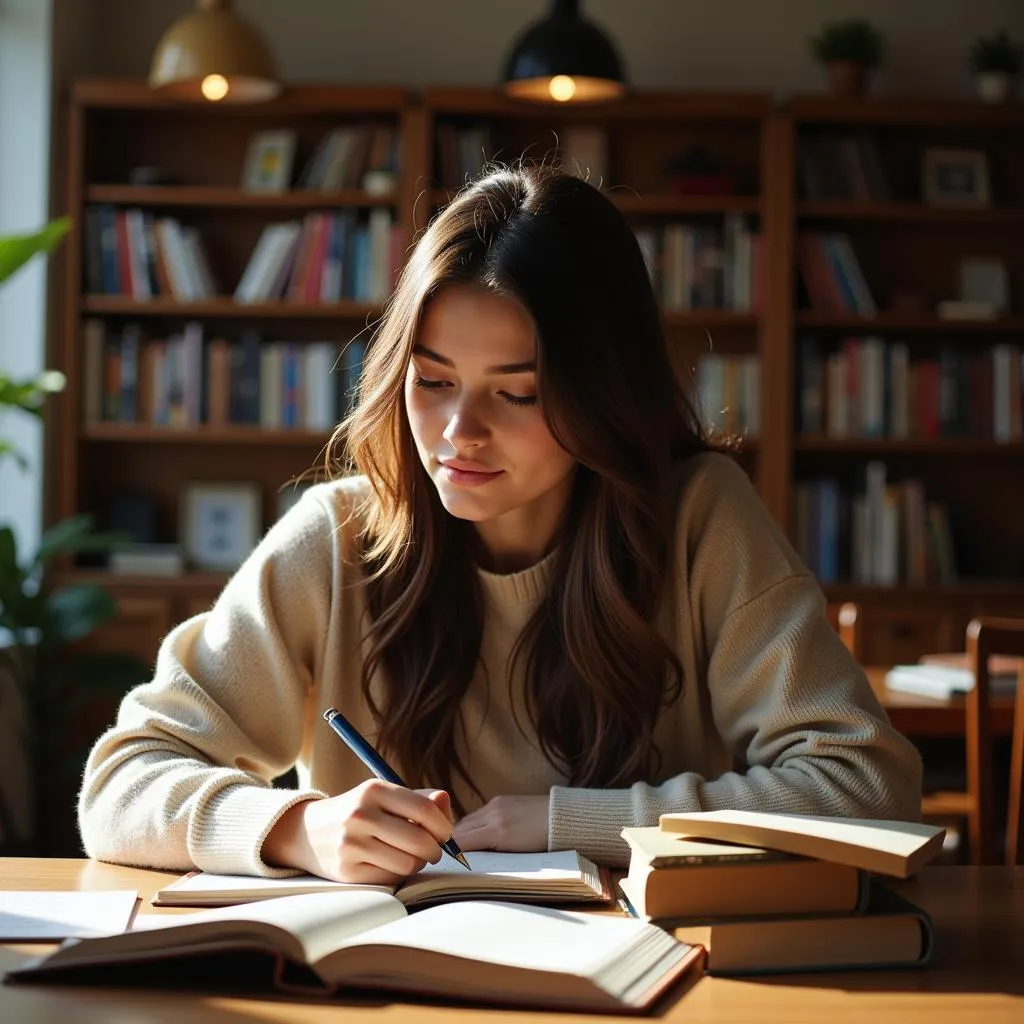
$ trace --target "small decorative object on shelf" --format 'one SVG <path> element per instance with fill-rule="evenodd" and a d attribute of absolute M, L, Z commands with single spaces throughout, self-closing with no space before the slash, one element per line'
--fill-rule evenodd
<path fill-rule="evenodd" d="M 669 163 L 666 169 L 667 191 L 672 194 L 689 195 L 728 195 L 733 193 L 733 184 L 720 159 L 705 149 L 698 147 L 690 147 L 680 156 Z"/>
<path fill-rule="evenodd" d="M 949 207 L 986 207 L 991 203 L 991 198 L 987 158 L 984 152 L 975 150 L 933 148 L 926 150 L 924 157 L 922 191 L 925 202 L 931 205 Z"/>
<path fill-rule="evenodd" d="M 1007 312 L 1010 304 L 1008 267 L 1004 261 L 996 257 L 984 256 L 967 256 L 961 260 L 959 270 L 960 298 L 967 301 L 991 304 L 1000 315 Z"/>
<path fill-rule="evenodd" d="M 1008 101 L 1013 95 L 1018 77 L 1024 64 L 1024 47 L 1010 38 L 1004 28 L 992 35 L 979 37 L 971 47 L 969 61 L 978 97 L 987 103 L 999 103 Z"/>
<path fill-rule="evenodd" d="M 868 73 L 882 63 L 884 52 L 884 38 L 879 30 L 867 20 L 854 18 L 834 22 L 824 25 L 819 35 L 811 38 L 812 53 L 827 68 L 830 91 L 837 96 L 856 97 L 864 94 L 868 81 Z"/>
<path fill-rule="evenodd" d="M 295 130 L 284 130 L 260 132 L 253 136 L 249 143 L 242 175 L 242 188 L 252 193 L 278 193 L 286 191 L 290 187 L 296 140 Z"/>
<path fill-rule="evenodd" d="M 260 488 L 256 485 L 245 483 L 194 483 L 187 486 L 182 496 L 180 530 L 186 555 L 192 564 L 204 569 L 219 570 L 233 570 L 241 564 L 258 542 L 262 528 Z"/>

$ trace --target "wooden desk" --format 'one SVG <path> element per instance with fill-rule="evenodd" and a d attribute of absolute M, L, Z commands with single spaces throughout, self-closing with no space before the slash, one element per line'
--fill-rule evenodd
<path fill-rule="evenodd" d="M 690 989 L 666 998 L 654 1017 L 689 1024 L 745 1021 L 844 1024 L 869 1020 L 923 1024 L 1019 1024 L 1024 1018 L 1024 868 L 932 867 L 899 888 L 931 912 L 936 928 L 936 948 L 931 966 L 920 970 L 851 972 L 739 980 L 704 977 Z M 198 1024 L 238 1024 L 242 1021 L 316 1023 L 377 1020 L 389 1024 L 469 1024 L 474 1021 L 555 1022 L 569 1024 L 586 1019 L 607 1024 L 611 1017 L 480 1009 L 377 999 L 343 999 L 330 1003 L 297 1000 L 244 998 L 190 993 L 80 987 L 0 985 L 0 1021 L 16 1024 L 50 1024 L 64 1020 L 82 1024 L 145 1021 L 149 1024 L 183 1021 Z M 0 859 L 0 889 L 78 889 L 137 888 L 146 898 L 175 875 L 117 867 L 84 860 Z M 0 973 L 50 946 L 0 946 Z"/>
<path fill-rule="evenodd" d="M 915 737 L 963 737 L 965 733 L 965 718 L 964 699 L 960 697 L 943 700 L 889 690 L 884 679 L 888 666 L 867 666 L 865 671 L 874 690 L 885 708 L 894 727 L 904 735 Z M 993 736 L 1011 736 L 1014 710 L 1013 697 L 999 696 L 992 700 L 991 728 Z"/>

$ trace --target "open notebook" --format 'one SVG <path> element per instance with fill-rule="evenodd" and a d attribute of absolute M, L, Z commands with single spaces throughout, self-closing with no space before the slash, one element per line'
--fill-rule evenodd
<path fill-rule="evenodd" d="M 336 882 L 308 875 L 279 878 L 267 878 L 191 872 L 160 890 L 152 902 L 158 906 L 228 906 L 287 895 L 356 890 L 373 890 L 394 895 L 405 905 L 412 906 L 463 899 L 492 898 L 518 902 L 561 903 L 612 901 L 612 891 L 608 875 L 575 850 L 532 853 L 477 852 L 466 854 L 474 870 L 469 871 L 445 854 L 437 864 L 430 865 L 395 888 Z"/>
<path fill-rule="evenodd" d="M 654 925 L 610 915 L 583 913 L 489 901 L 452 903 L 409 914 L 401 902 L 385 892 L 351 891 L 298 895 L 237 907 L 139 919 L 134 931 L 66 942 L 50 956 L 30 961 L 6 976 L 12 982 L 79 981 L 102 978 L 103 983 L 131 982 L 146 965 L 167 968 L 177 964 L 199 973 L 197 957 L 227 962 L 245 950 L 269 954 L 275 986 L 287 991 L 333 991 L 352 988 L 386 989 L 463 1000 L 583 1010 L 638 1011 L 649 1006 L 680 977 L 699 977 L 705 960 L 702 947 L 683 944 Z M 175 976 L 168 968 L 163 983 Z"/>

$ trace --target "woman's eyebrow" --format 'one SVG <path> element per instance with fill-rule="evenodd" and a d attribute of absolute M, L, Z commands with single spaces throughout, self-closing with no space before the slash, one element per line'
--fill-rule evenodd
<path fill-rule="evenodd" d="M 496 365 L 485 368 L 485 374 L 492 375 L 526 373 L 536 371 L 536 360 L 530 360 L 522 362 Z M 442 355 L 417 343 L 413 349 L 413 353 L 443 366 L 454 369 L 455 365 L 453 361 Z"/>

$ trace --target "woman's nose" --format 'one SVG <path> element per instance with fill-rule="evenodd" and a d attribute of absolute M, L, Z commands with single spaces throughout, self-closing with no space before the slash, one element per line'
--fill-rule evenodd
<path fill-rule="evenodd" d="M 478 411 L 465 402 L 460 402 L 451 412 L 446 426 L 443 432 L 443 437 L 457 450 L 468 445 L 478 445 L 484 443 L 490 434 L 485 421 Z"/>

